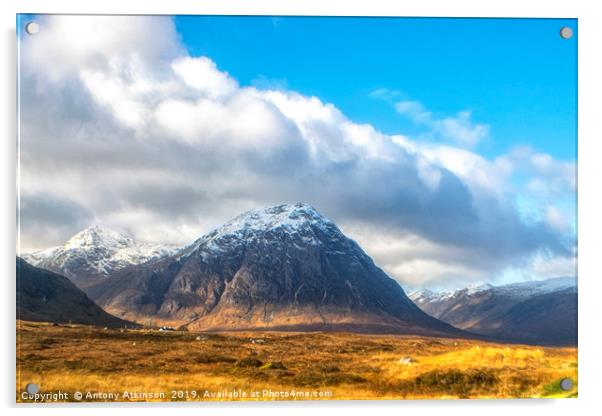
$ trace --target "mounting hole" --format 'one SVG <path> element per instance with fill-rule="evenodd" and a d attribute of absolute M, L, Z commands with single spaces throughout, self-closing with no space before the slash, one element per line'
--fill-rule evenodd
<path fill-rule="evenodd" d="M 573 389 L 573 382 L 572 380 L 568 378 L 565 378 L 560 381 L 560 388 L 565 391 L 569 391 Z"/>
<path fill-rule="evenodd" d="M 30 22 L 26 24 L 25 28 L 26 32 L 30 35 L 36 35 L 39 31 L 39 24 L 35 22 Z"/>
<path fill-rule="evenodd" d="M 566 27 L 562 27 L 560 31 L 560 36 L 564 39 L 569 39 L 573 37 L 573 31 L 571 27 L 565 26 Z"/>
<path fill-rule="evenodd" d="M 35 394 L 39 392 L 39 385 L 34 383 L 28 383 L 26 386 L 26 392 L 29 394 Z"/>

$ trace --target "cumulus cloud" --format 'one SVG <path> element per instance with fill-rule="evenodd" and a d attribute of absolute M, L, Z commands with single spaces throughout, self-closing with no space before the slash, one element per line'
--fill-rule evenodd
<path fill-rule="evenodd" d="M 206 57 L 202 57 L 194 58 L 187 56 L 175 60 L 172 64 L 173 71 L 183 79 L 186 84 L 194 88 L 204 95 L 212 99 L 228 96 L 235 92 L 238 87 L 237 83 L 226 73 L 218 70 L 216 65 L 213 61 Z"/>
<path fill-rule="evenodd" d="M 402 135 L 386 135 L 368 124 L 355 123 L 331 103 L 287 89 L 258 84 L 243 86 L 208 56 L 191 57 L 180 44 L 172 19 L 164 17 L 118 17 L 40 16 L 40 36 L 23 38 L 21 61 L 21 127 L 22 249 L 29 250 L 61 243 L 67 234 L 93 222 L 125 230 L 145 240 L 185 244 L 247 209 L 285 202 L 305 201 L 314 205 L 360 243 L 387 272 L 404 284 L 441 286 L 460 285 L 473 280 L 493 279 L 511 267 L 519 267 L 544 252 L 553 258 L 570 258 L 572 243 L 563 224 L 563 214 L 544 205 L 541 218 L 525 219 L 515 205 L 512 175 L 523 170 L 531 181 L 554 179 L 559 193 L 566 192 L 572 165 L 524 148 L 491 161 L 463 148 L 417 141 Z M 397 110 L 411 115 L 418 122 L 428 124 L 453 141 L 470 146 L 488 135 L 488 126 L 473 123 L 468 111 L 449 118 L 436 118 L 418 102 L 397 102 Z M 85 39 L 70 35 L 86 24 Z M 562 175 L 557 172 L 558 165 L 566 168 Z"/>

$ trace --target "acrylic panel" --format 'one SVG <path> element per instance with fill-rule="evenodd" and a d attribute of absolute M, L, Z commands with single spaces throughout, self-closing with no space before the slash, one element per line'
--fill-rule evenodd
<path fill-rule="evenodd" d="M 577 147 L 577 19 L 212 16 L 106 16 L 21 14 L 17 16 L 18 68 L 17 357 L 17 403 L 67 402 L 203 401 L 509 398 L 577 397 L 576 151 Z"/>

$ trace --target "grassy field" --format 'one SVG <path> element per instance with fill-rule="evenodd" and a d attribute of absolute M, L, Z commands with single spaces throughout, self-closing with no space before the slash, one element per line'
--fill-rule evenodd
<path fill-rule="evenodd" d="M 22 395 L 28 382 L 40 384 L 40 394 L 64 392 L 65 396 L 47 396 L 44 400 L 77 401 L 76 392 L 82 392 L 81 401 L 261 400 L 433 399 L 442 398 L 577 397 L 577 348 L 546 348 L 530 346 L 497 344 L 466 340 L 339 333 L 223 333 L 161 332 L 154 330 L 119 330 L 73 325 L 56 326 L 41 323 L 17 322 L 17 402 L 31 402 L 36 398 Z M 571 378 L 575 384 L 573 391 L 565 392 L 558 387 L 562 378 Z"/>

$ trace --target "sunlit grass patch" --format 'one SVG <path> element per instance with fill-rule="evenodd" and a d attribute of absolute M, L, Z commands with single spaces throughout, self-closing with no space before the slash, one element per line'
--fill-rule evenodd
<path fill-rule="evenodd" d="M 199 393 L 194 397 L 187 395 L 178 396 L 174 400 L 229 400 L 216 394 L 205 397 L 202 392 L 290 390 L 329 393 L 326 399 L 475 398 L 540 397 L 575 397 L 577 393 L 577 348 L 546 348 L 533 346 L 497 344 L 477 341 L 382 335 L 365 335 L 341 333 L 237 333 L 203 334 L 188 332 L 159 333 L 155 331 L 137 330 L 120 331 L 80 326 L 56 326 L 21 322 L 18 326 L 17 377 L 17 392 L 23 392 L 28 382 L 39 383 L 43 391 L 154 391 L 167 392 L 184 390 Z M 576 383 L 572 392 L 559 391 L 559 381 L 567 376 Z M 282 400 L 283 396 L 271 395 L 247 400 Z M 316 400 L 321 397 L 293 397 Z"/>

